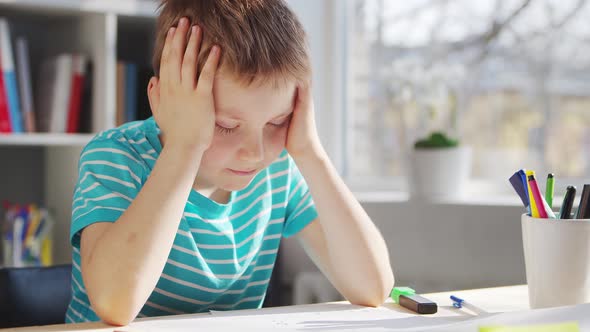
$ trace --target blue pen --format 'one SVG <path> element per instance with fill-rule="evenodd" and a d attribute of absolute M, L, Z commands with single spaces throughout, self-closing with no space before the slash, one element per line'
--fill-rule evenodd
<path fill-rule="evenodd" d="M 28 228 L 30 225 L 30 220 L 27 208 L 26 209 L 26 206 L 20 209 L 20 214 L 18 215 L 22 218 L 23 222 L 23 233 L 21 236 L 21 240 L 23 244 L 25 241 Z"/>
<path fill-rule="evenodd" d="M 470 310 L 479 315 L 488 313 L 486 311 L 470 303 L 469 303 L 462 299 L 456 296 L 452 295 L 451 294 L 450 298 L 453 302 L 453 307 L 458 308 L 456 309 L 466 308 Z"/>

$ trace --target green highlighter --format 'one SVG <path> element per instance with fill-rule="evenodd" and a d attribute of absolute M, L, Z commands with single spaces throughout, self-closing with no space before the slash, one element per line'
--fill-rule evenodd
<path fill-rule="evenodd" d="M 423 297 L 416 294 L 414 289 L 407 287 L 396 287 L 391 291 L 390 296 L 393 301 L 406 308 L 420 314 L 433 314 L 437 312 L 437 304 Z"/>
<path fill-rule="evenodd" d="M 479 327 L 479 332 L 579 332 L 580 330 L 577 322 L 565 322 L 567 323 L 549 324 L 545 325 L 527 326 L 497 326 Z"/>

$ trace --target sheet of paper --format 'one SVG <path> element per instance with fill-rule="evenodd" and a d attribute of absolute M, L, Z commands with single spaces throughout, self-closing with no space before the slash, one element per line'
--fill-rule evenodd
<path fill-rule="evenodd" d="M 358 330 L 375 331 L 412 332 L 416 331 L 449 332 L 478 332 L 479 327 L 492 326 L 517 326 L 577 322 L 581 331 L 590 331 L 590 304 L 568 307 L 476 316 L 466 314 L 461 310 L 446 312 L 444 316 L 416 315 L 396 306 L 385 308 L 369 308 L 338 304 L 314 306 L 298 309 L 293 307 L 227 312 L 214 312 L 210 315 L 179 317 L 172 316 L 163 318 L 132 323 L 127 331 L 159 332 L 164 331 L 185 332 L 198 330 L 217 331 L 238 330 L 239 332 L 280 330 L 285 331 L 354 331 Z"/>
<path fill-rule="evenodd" d="M 240 332 L 268 330 L 301 331 L 326 331 L 359 330 L 382 331 L 413 331 L 417 326 L 423 329 L 427 326 L 438 326 L 450 324 L 470 319 L 472 315 L 464 314 L 459 311 L 441 308 L 441 310 L 449 310 L 444 318 L 430 315 L 417 315 L 396 305 L 390 305 L 386 307 L 370 308 L 339 303 L 298 307 L 279 307 L 260 310 L 212 311 L 210 315 L 182 318 L 167 317 L 162 320 L 153 320 L 133 323 L 128 331 L 142 331 L 146 332 L 167 331 L 181 332 L 202 329 L 209 331 L 226 330 L 232 327 L 239 327 Z"/>

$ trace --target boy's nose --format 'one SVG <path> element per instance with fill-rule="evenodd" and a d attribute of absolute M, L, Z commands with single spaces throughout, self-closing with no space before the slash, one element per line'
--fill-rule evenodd
<path fill-rule="evenodd" d="M 251 164 L 258 163 L 264 160 L 264 146 L 262 137 L 252 137 L 244 141 L 240 150 L 239 151 L 239 156 L 240 160 L 251 163 Z"/>

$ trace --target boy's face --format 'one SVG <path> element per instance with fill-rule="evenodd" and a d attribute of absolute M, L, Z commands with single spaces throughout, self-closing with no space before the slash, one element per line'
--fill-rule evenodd
<path fill-rule="evenodd" d="M 278 157 L 285 147 L 289 123 L 293 109 L 296 90 L 295 81 L 285 82 L 275 86 L 270 83 L 261 84 L 256 82 L 247 86 L 237 80 L 231 75 L 218 70 L 213 89 L 216 113 L 216 123 L 215 134 L 210 147 L 203 155 L 196 182 L 197 186 L 213 187 L 229 191 L 233 191 L 243 189 L 249 184 L 256 174 L 268 166 Z"/>

